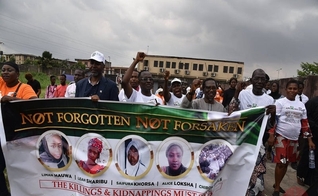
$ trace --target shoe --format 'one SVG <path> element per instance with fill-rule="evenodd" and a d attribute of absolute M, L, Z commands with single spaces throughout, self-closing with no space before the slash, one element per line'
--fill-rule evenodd
<path fill-rule="evenodd" d="M 297 176 L 297 183 L 302 186 L 305 186 L 304 180 L 305 179 Z"/>
<path fill-rule="evenodd" d="M 295 170 L 297 170 L 297 162 L 292 162 L 291 164 L 291 168 Z"/>
<path fill-rule="evenodd" d="M 279 196 L 280 195 L 279 191 L 274 191 L 272 195 L 273 196 Z"/>
<path fill-rule="evenodd" d="M 286 193 L 284 189 L 280 187 L 280 188 L 279 192 L 282 193 Z M 274 183 L 273 188 L 275 188 L 275 184 Z"/>

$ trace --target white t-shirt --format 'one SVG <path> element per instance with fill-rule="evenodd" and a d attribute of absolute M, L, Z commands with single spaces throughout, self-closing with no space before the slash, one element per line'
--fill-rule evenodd
<path fill-rule="evenodd" d="M 277 126 L 276 129 L 276 133 L 277 133 L 290 140 L 294 140 L 294 141 L 298 140 L 301 128 L 301 119 L 307 119 L 307 112 L 304 104 L 298 100 L 292 101 L 288 100 L 285 96 L 285 98 L 278 99 L 275 104 L 276 106 L 276 114 L 278 118 Z"/>
<path fill-rule="evenodd" d="M 122 88 L 119 93 L 118 95 L 119 101 L 126 102 L 127 100 L 126 101 L 127 97 L 125 96 L 124 89 Z M 140 86 L 138 89 L 140 90 Z"/>
<path fill-rule="evenodd" d="M 73 84 L 68 85 L 65 93 L 65 97 L 71 98 L 75 97 L 76 89 L 76 84 L 75 83 L 71 83 Z"/>
<path fill-rule="evenodd" d="M 124 95 L 126 100 L 126 102 L 135 102 L 144 103 L 148 103 L 156 105 L 158 103 L 160 103 L 160 105 L 163 105 L 163 103 L 161 99 L 153 94 L 150 96 L 146 96 L 141 93 L 141 91 L 136 91 L 134 88 L 133 91 L 129 99 L 128 99 L 126 95 Z"/>
<path fill-rule="evenodd" d="M 274 103 L 274 99 L 270 96 L 265 93 L 262 93 L 264 94 L 258 96 L 254 94 L 252 90 L 242 90 L 239 94 L 240 108 L 240 110 L 242 110 L 256 107 L 263 106 L 273 105 Z"/>
<path fill-rule="evenodd" d="M 181 103 L 183 99 L 186 95 L 182 94 L 181 98 L 176 97 L 172 92 L 170 92 L 171 96 L 169 101 L 165 104 L 169 106 L 180 107 Z"/>
<path fill-rule="evenodd" d="M 301 101 L 300 100 L 300 95 L 302 100 L 301 102 L 305 104 L 309 99 L 307 96 L 302 93 L 303 94 L 299 95 L 297 94 L 295 98 L 295 100 Z"/>

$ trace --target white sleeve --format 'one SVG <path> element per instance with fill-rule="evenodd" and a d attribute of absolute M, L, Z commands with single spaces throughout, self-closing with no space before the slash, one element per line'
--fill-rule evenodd
<path fill-rule="evenodd" d="M 124 89 L 121 89 L 118 95 L 118 97 L 119 101 L 124 102 L 126 102 L 126 97 L 125 96 Z"/>
<path fill-rule="evenodd" d="M 130 98 L 127 98 L 126 94 L 124 92 L 124 99 L 126 99 L 126 102 L 132 102 L 130 103 L 135 102 L 136 102 L 137 96 L 138 96 L 138 92 L 134 89 L 131 90 L 133 90 L 131 95 Z"/>
<path fill-rule="evenodd" d="M 70 87 L 72 85 L 68 85 L 64 96 L 65 97 L 69 98 L 70 97 L 69 93 Z"/>

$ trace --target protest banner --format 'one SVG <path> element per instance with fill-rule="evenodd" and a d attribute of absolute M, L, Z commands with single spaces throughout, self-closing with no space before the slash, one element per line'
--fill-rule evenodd
<path fill-rule="evenodd" d="M 45 99 L 22 101 L 1 104 L 1 144 L 4 152 L 12 195 L 63 195 L 67 196 L 84 195 L 133 196 L 174 196 L 225 195 L 245 195 L 248 184 L 260 146 L 267 118 L 264 113 L 265 108 L 261 107 L 235 112 L 229 116 L 225 113 L 199 110 L 192 110 L 152 105 L 104 101 L 94 102 L 88 99 L 64 99 Z"/>

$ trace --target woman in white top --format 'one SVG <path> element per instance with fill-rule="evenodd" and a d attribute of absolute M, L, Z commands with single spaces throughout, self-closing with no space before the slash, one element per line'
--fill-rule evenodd
<path fill-rule="evenodd" d="M 275 104 L 276 108 L 277 123 L 275 127 L 269 131 L 270 135 L 268 141 L 269 145 L 274 144 L 275 149 L 274 153 L 274 162 L 276 163 L 275 174 L 275 178 L 274 191 L 273 196 L 279 196 L 279 192 L 285 192 L 280 188 L 280 184 L 284 177 L 286 173 L 289 162 L 295 162 L 297 157 L 296 155 L 297 149 L 298 139 L 301 129 L 303 136 L 308 138 L 309 145 L 310 149 L 314 149 L 315 146 L 311 138 L 311 132 L 309 128 L 307 117 L 307 112 L 305 107 L 303 103 L 294 99 L 298 91 L 298 82 L 295 80 L 290 80 L 286 86 L 286 97 L 277 100 Z"/>

